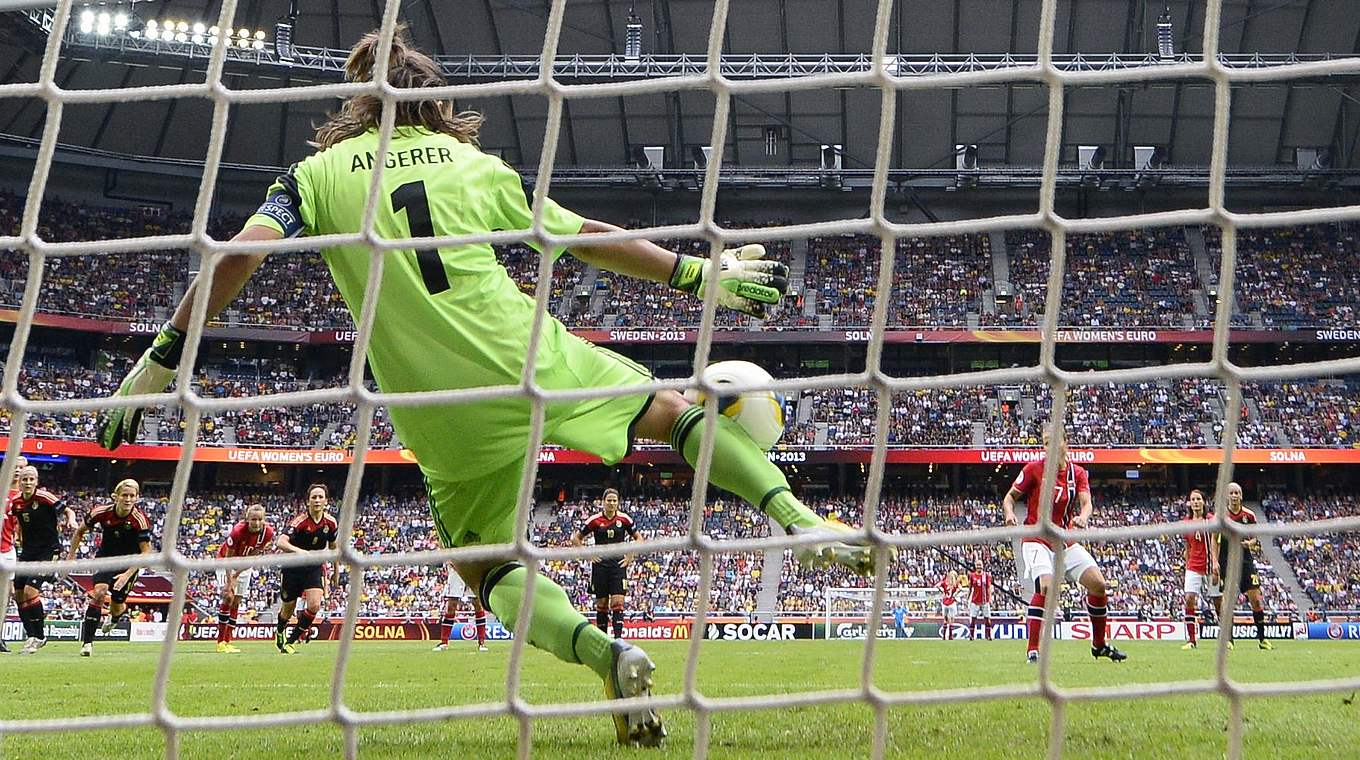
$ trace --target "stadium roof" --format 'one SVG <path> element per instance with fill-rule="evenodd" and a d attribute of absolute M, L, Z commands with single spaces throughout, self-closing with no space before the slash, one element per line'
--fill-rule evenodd
<path fill-rule="evenodd" d="M 1047 108 L 1043 86 L 1024 84 L 901 92 L 899 96 L 893 159 L 894 167 L 952 169 L 956 144 L 978 144 L 981 166 L 1036 166 L 1041 160 Z M 845 168 L 871 167 L 879 119 L 879 90 L 854 88 L 787 93 L 734 95 L 725 162 L 748 167 L 816 166 L 822 144 L 844 144 Z M 1208 81 L 1088 87 L 1070 93 L 1065 111 L 1064 160 L 1075 164 L 1078 145 L 1103 145 L 1113 165 L 1129 166 L 1134 145 L 1157 146 L 1173 166 L 1206 165 L 1210 158 L 1213 91 Z M 1294 166 L 1296 148 L 1329 148 L 1335 168 L 1357 168 L 1356 141 L 1360 134 L 1360 79 L 1336 77 L 1237 87 L 1233 103 L 1229 158 L 1233 166 Z M 665 146 L 668 167 L 688 167 L 693 148 L 708 143 L 715 98 L 706 91 L 568 100 L 557 163 L 559 167 L 626 166 L 636 146 Z M 1034 55 L 1040 0 L 897 0 L 887 46 L 890 54 Z M 745 0 L 731 4 L 724 53 L 767 56 L 868 54 L 873 36 L 873 3 L 838 0 Z M 417 43 L 431 52 L 495 63 L 505 56 L 536 57 L 541 49 L 550 4 L 544 0 L 473 0 L 454 3 L 412 0 L 401 11 Z M 73 105 L 66 108 L 60 142 L 121 154 L 193 160 L 203 156 L 212 107 L 205 99 Z M 1347 56 L 1360 52 L 1360 19 L 1351 0 L 1224 0 L 1221 52 Z M 1055 52 L 1099 60 L 1112 54 L 1139 57 L 1155 50 L 1160 0 L 1059 0 Z M 224 159 L 232 163 L 284 165 L 304 155 L 311 130 L 334 100 L 234 107 Z M 70 89 L 202 82 L 205 60 L 107 47 L 69 46 L 55 81 Z M 521 167 L 537 164 L 548 106 L 542 96 L 522 94 L 461 103 L 487 113 L 484 145 Z M 644 0 L 635 5 L 643 25 L 643 55 L 705 54 L 714 4 L 705 0 Z M 561 56 L 623 55 L 630 4 L 627 0 L 568 0 L 559 52 Z M 380 22 L 380 0 L 300 0 L 295 43 L 341 51 Z M 0 83 L 35 81 L 45 32 L 21 13 L 0 19 Z M 337 79 L 334 73 L 307 66 L 268 66 L 233 60 L 226 81 L 233 88 L 299 86 Z M 0 135 L 40 137 L 45 109 L 39 99 L 3 98 L 0 102 Z M 143 18 L 214 22 L 219 5 L 201 0 L 140 1 L 134 11 Z M 1177 53 L 1199 53 L 1204 2 L 1170 2 Z M 235 24 L 269 31 L 287 12 L 287 0 L 240 0 Z"/>

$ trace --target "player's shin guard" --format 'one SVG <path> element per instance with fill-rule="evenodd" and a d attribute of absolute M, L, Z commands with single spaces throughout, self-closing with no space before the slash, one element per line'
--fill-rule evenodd
<path fill-rule="evenodd" d="M 1027 651 L 1038 651 L 1045 603 L 1045 595 L 1037 593 L 1032 596 L 1027 612 Z"/>
<path fill-rule="evenodd" d="M 819 518 L 792 495 L 786 478 L 734 420 L 720 415 L 716 420 L 714 448 L 708 479 L 713 485 L 738 495 L 770 516 L 784 528 L 794 525 L 810 526 L 819 524 Z M 677 416 L 671 432 L 671 445 L 692 466 L 696 465 L 701 445 L 704 426 L 704 407 L 694 405 Z"/>
<path fill-rule="evenodd" d="M 93 642 L 96 630 L 102 616 L 102 605 L 91 604 L 87 606 L 81 627 L 81 639 L 82 643 L 89 643 Z"/>
<path fill-rule="evenodd" d="M 441 621 L 441 643 L 445 644 L 449 643 L 453 627 L 456 623 L 455 617 L 445 616 Z"/>
<path fill-rule="evenodd" d="M 309 631 L 316 615 L 308 609 L 304 608 L 297 613 L 297 622 L 290 633 L 287 642 L 289 644 L 295 644 Z"/>
<path fill-rule="evenodd" d="M 1098 649 L 1105 646 L 1107 630 L 1107 598 L 1105 594 L 1087 594 L 1087 610 L 1089 615 L 1092 632 L 1092 647 Z"/>
<path fill-rule="evenodd" d="M 217 643 L 224 643 L 229 641 L 231 620 L 231 607 L 229 603 L 224 602 L 220 605 L 217 618 L 218 622 Z"/>
<path fill-rule="evenodd" d="M 602 678 L 609 678 L 612 660 L 611 649 L 612 639 L 604 632 L 595 627 L 575 609 L 563 589 L 546 576 L 540 575 L 534 579 L 532 615 L 528 625 L 527 642 L 552 654 L 565 662 L 585 664 Z M 529 571 L 517 562 L 507 562 L 488 572 L 483 579 L 479 592 L 484 609 L 493 612 L 511 632 L 516 629 L 521 604 L 529 577 Z"/>
<path fill-rule="evenodd" d="M 602 631 L 607 633 L 609 628 L 609 610 L 606 602 L 602 601 L 597 603 L 595 623 L 597 628 Z"/>
<path fill-rule="evenodd" d="M 624 607 L 622 603 L 615 605 L 611 605 L 611 609 L 613 626 L 613 633 L 615 638 L 622 638 L 624 631 Z"/>
<path fill-rule="evenodd" d="M 1265 630 L 1265 614 L 1263 609 L 1253 609 L 1252 613 L 1257 635 L 1258 641 L 1266 641 Z"/>
<path fill-rule="evenodd" d="M 984 619 L 984 624 L 985 636 L 987 640 L 992 640 L 993 636 L 992 631 L 992 620 L 989 616 Z"/>
<path fill-rule="evenodd" d="M 487 623 L 486 612 L 480 609 L 475 612 L 475 621 L 477 637 L 479 646 L 484 645 L 487 639 Z"/>
<path fill-rule="evenodd" d="M 1198 618 L 1195 607 L 1191 605 L 1186 605 L 1184 619 L 1189 643 L 1196 644 L 1198 637 Z"/>

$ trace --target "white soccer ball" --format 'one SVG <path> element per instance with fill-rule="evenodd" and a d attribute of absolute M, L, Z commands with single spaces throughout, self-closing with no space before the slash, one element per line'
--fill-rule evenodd
<path fill-rule="evenodd" d="M 718 408 L 721 414 L 737 422 L 762 450 L 769 450 L 778 442 L 785 429 L 784 395 L 770 390 L 745 391 L 739 395 L 719 395 Z M 715 385 L 731 384 L 754 385 L 774 382 L 772 376 L 762 368 L 750 362 L 733 360 L 714 363 L 704 370 L 703 376 L 706 381 Z M 688 389 L 685 394 L 686 398 L 701 405 L 705 400 L 703 392 L 697 389 Z"/>

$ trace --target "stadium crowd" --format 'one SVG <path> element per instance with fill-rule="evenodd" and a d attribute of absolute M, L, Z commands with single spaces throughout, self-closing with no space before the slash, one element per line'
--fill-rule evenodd
<path fill-rule="evenodd" d="M 1199 280 L 1184 229 L 1156 228 L 1069 236 L 1062 324 L 1090 326 L 1205 326 L 1209 316 L 1196 313 L 1193 291 L 1215 286 Z M 993 285 L 990 237 L 982 234 L 898 240 L 888 322 L 896 327 L 965 325 L 971 313 L 985 326 L 1035 325 L 1042 313 L 1050 254 L 1048 234 L 1039 230 L 1015 230 L 1005 233 L 1014 302 L 990 313 L 981 299 Z M 1239 236 L 1234 324 L 1286 328 L 1355 326 L 1360 292 L 1360 249 L 1354 224 L 1243 230 Z M 45 312 L 144 322 L 164 320 L 183 287 L 192 254 L 182 250 L 47 258 L 38 309 Z M 764 322 L 765 326 L 854 328 L 870 324 L 875 296 L 881 241 L 868 235 L 809 238 L 805 278 L 792 284 L 793 299 Z M 661 285 L 623 282 L 606 273 L 596 278 L 583 263 L 565 255 L 555 265 L 550 311 L 574 327 L 695 327 L 701 312 L 695 299 L 675 295 Z M 272 256 L 223 317 L 221 323 L 289 329 L 353 329 L 351 317 L 314 251 Z M 83 241 L 188 233 L 191 216 L 157 207 L 117 207 L 50 199 L 43 204 L 38 233 L 48 241 Z M 0 306 L 19 306 L 28 266 L 25 254 L 0 252 Z M 524 245 L 497 247 L 501 262 L 524 290 L 532 295 L 540 257 Z M 23 208 L 22 197 L 0 190 L 0 231 L 17 235 Z M 208 233 L 223 240 L 239 229 L 244 217 L 225 213 L 210 220 Z M 1201 229 L 1211 263 L 1221 255 L 1220 233 L 1215 226 Z M 661 243 L 697 255 L 708 255 L 706 241 L 671 239 Z M 788 240 L 763 241 L 770 258 L 789 261 L 792 247 Z M 783 225 L 790 219 L 722 221 L 729 228 Z M 719 326 L 744 328 L 750 320 L 739 315 L 719 314 Z M 814 314 L 803 313 L 803 294 L 816 298 Z M 590 272 L 594 286 L 578 299 L 578 289 Z M 646 226 L 642 220 L 630 220 L 629 228 Z"/>

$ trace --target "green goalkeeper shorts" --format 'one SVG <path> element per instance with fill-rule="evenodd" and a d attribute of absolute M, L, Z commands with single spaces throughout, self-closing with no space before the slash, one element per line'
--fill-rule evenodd
<path fill-rule="evenodd" d="M 446 547 L 511 543 L 517 534 L 515 507 L 525 462 L 524 451 L 513 459 L 490 473 L 475 478 L 455 481 L 425 477 L 430 507 L 441 542 Z M 544 441 L 599 456 L 607 464 L 615 464 L 631 451 L 634 426 L 650 406 L 653 393 L 632 393 L 549 405 Z M 614 387 L 646 384 L 652 381 L 652 375 L 639 364 L 614 352 L 572 336 L 570 365 L 582 381 L 581 387 Z"/>

